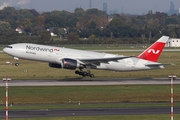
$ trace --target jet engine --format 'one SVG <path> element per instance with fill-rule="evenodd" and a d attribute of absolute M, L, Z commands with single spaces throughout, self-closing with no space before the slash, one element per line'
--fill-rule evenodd
<path fill-rule="evenodd" d="M 65 59 L 62 59 L 62 63 L 60 64 L 49 63 L 49 66 L 55 68 L 62 68 L 74 70 L 78 67 L 80 67 L 80 65 L 77 61 L 77 60 L 67 58 L 63 58 Z"/>
<path fill-rule="evenodd" d="M 78 66 L 79 68 L 79 65 L 77 61 L 77 60 L 66 58 L 64 58 L 63 61 L 63 68 L 68 69 L 75 70 Z"/>
<path fill-rule="evenodd" d="M 61 64 L 59 64 L 49 63 L 49 67 L 58 68 L 62 68 Z"/>

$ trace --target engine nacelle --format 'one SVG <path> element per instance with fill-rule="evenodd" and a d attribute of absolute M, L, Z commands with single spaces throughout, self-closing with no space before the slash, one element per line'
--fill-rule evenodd
<path fill-rule="evenodd" d="M 75 70 L 78 66 L 79 68 L 79 65 L 77 61 L 77 60 L 66 58 L 64 58 L 63 61 L 63 68 L 68 69 Z"/>
<path fill-rule="evenodd" d="M 58 68 L 62 68 L 74 70 L 78 67 L 80 67 L 80 65 L 77 61 L 77 60 L 66 58 L 62 59 L 62 60 L 61 64 L 59 64 L 49 63 L 49 67 Z"/>
<path fill-rule="evenodd" d="M 61 68 L 63 67 L 59 64 L 49 63 L 49 67 L 57 68 Z"/>

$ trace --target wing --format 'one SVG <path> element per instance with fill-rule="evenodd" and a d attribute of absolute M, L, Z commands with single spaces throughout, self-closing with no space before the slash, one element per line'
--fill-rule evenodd
<path fill-rule="evenodd" d="M 107 63 L 113 61 L 117 62 L 117 61 L 122 59 L 134 57 L 135 56 L 117 56 L 119 57 L 115 57 L 101 58 L 89 58 L 85 59 L 87 58 L 83 59 L 77 59 L 80 61 L 84 63 L 84 64 L 88 64 L 95 65 L 93 64 L 98 65 L 101 63 Z"/>

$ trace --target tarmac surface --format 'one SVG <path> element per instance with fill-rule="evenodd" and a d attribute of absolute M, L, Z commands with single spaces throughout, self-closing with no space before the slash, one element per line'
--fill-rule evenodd
<path fill-rule="evenodd" d="M 89 78 L 89 79 L 76 78 L 74 79 L 61 79 L 43 80 L 12 80 L 8 82 L 8 86 L 73 86 L 90 85 L 143 85 L 160 84 L 170 84 L 170 79 L 166 78 L 144 78 L 128 79 L 124 78 L 118 79 L 93 79 Z M 173 83 L 176 84 L 180 84 L 180 78 L 176 78 Z M 5 81 L 1 80 L 0 81 L 0 85 L 1 87 L 6 85 Z"/>
<path fill-rule="evenodd" d="M 126 108 L 91 108 L 73 109 L 48 109 L 30 110 L 9 110 L 9 118 L 26 118 L 43 117 L 56 117 L 73 116 L 90 116 L 107 115 L 151 115 L 166 114 L 170 114 L 171 112 L 171 108 L 169 107 L 137 107 L 131 108 L 133 107 L 130 107 Z M 0 119 L 5 119 L 5 111 L 0 110 Z M 174 107 L 174 114 L 179 114 L 180 112 L 180 107 Z"/>

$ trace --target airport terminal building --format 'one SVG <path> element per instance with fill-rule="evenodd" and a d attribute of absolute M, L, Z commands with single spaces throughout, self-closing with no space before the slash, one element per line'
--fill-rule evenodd
<path fill-rule="evenodd" d="M 166 47 L 180 47 L 180 39 L 174 38 L 169 38 L 169 39 L 166 44 Z"/>

